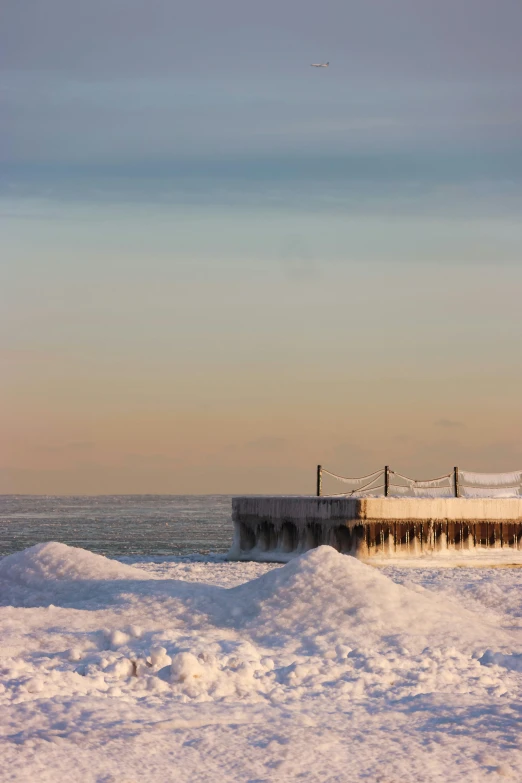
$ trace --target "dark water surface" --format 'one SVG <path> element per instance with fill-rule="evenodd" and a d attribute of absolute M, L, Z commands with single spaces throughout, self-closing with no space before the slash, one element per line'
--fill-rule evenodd
<path fill-rule="evenodd" d="M 195 553 L 226 552 L 232 542 L 231 496 L 218 495 L 208 496 L 139 495 L 87 496 L 28 496 L 2 495 L 0 499 L 0 556 L 17 551 L 41 542 L 56 541 L 110 556 L 127 555 L 182 555 Z"/>

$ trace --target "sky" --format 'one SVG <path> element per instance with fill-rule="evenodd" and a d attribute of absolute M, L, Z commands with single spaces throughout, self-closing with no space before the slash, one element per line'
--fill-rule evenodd
<path fill-rule="evenodd" d="M 40 494 L 183 493 L 314 493 L 316 463 L 342 475 L 358 476 L 384 465 L 421 479 L 460 468 L 489 472 L 522 468 L 522 384 L 520 292 L 522 288 L 522 7 L 519 0 L 338 0 L 192 1 L 183 5 L 163 0 L 17 0 L 3 4 L 0 34 L 0 492 Z M 309 67 L 329 60 L 328 70 Z"/>

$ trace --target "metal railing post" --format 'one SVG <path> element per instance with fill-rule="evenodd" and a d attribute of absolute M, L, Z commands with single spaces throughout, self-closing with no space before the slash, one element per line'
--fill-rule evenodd
<path fill-rule="evenodd" d="M 459 496 L 459 470 L 457 466 L 455 466 L 454 469 L 454 485 L 455 497 L 458 498 Z"/>
<path fill-rule="evenodd" d="M 387 497 L 389 493 L 389 466 L 386 465 L 384 469 L 384 493 L 385 497 Z"/>
<path fill-rule="evenodd" d="M 322 466 L 318 464 L 317 468 L 316 487 L 316 491 L 317 497 L 321 497 L 322 487 Z"/>

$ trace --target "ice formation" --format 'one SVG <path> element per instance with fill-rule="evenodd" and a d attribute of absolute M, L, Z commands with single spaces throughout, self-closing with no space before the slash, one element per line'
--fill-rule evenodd
<path fill-rule="evenodd" d="M 522 470 L 503 473 L 479 473 L 456 468 L 451 472 L 437 478 L 424 480 L 413 479 L 388 468 L 387 497 L 415 497 L 419 498 L 454 497 L 482 497 L 495 498 L 518 497 L 522 496 Z M 361 478 L 350 478 L 337 475 L 318 465 L 319 477 L 330 477 L 330 492 L 323 492 L 322 496 L 360 498 L 381 497 L 385 495 L 385 470 L 381 469 Z"/>
<path fill-rule="evenodd" d="M 395 497 L 365 498 L 329 496 L 245 496 L 232 499 L 234 538 L 229 554 L 230 559 L 254 559 L 283 562 L 321 545 L 329 545 L 341 552 L 363 559 L 429 556 L 458 551 L 463 557 L 476 550 L 510 549 L 515 559 L 522 551 L 522 498 Z M 430 488 L 423 488 L 418 493 L 430 493 Z"/>
<path fill-rule="evenodd" d="M 488 487 L 494 489 L 502 487 L 519 487 L 522 481 L 522 471 L 518 471 L 503 473 L 494 473 L 492 474 L 472 472 L 464 470 L 459 470 L 459 480 L 470 485 L 476 485 L 479 487 Z"/>

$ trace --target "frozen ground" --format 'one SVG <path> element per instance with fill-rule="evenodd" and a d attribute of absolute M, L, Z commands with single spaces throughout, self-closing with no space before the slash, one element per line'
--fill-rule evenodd
<path fill-rule="evenodd" d="M 312 781 L 365 781 L 385 783 L 522 780 L 522 569 L 398 564 L 376 569 L 322 546 L 282 567 L 255 563 L 228 563 L 217 557 L 119 562 L 61 544 L 41 544 L 0 560 L 1 630 L 0 712 L 2 781 L 113 783 Z"/>

